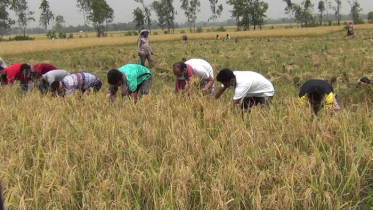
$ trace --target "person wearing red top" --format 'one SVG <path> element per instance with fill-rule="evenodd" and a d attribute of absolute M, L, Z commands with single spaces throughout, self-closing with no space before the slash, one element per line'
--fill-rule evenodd
<path fill-rule="evenodd" d="M 6 67 L 2 72 L 2 80 L 3 78 L 2 84 L 12 84 L 15 82 L 14 81 L 18 80 L 21 82 L 21 86 L 23 90 L 27 90 L 28 88 L 28 84 L 30 80 L 25 75 L 25 71 L 32 68 L 29 65 L 20 63 L 19 63 Z"/>
<path fill-rule="evenodd" d="M 50 64 L 46 63 L 41 63 L 39 64 L 35 64 L 33 67 L 33 72 L 39 73 L 40 75 L 40 76 L 45 74 L 46 73 L 50 71 L 58 69 L 56 67 Z"/>

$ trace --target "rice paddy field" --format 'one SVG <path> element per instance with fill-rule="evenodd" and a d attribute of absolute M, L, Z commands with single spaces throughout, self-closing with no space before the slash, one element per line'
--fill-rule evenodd
<path fill-rule="evenodd" d="M 41 95 L 36 89 L 24 94 L 17 85 L 0 88 L 0 179 L 4 192 L 6 209 L 370 209 L 373 205 L 373 155 L 372 86 L 357 86 L 357 81 L 361 76 L 373 77 L 373 28 L 366 25 L 356 29 L 354 37 L 347 37 L 341 27 L 330 27 L 311 29 L 280 29 L 251 32 L 231 32 L 232 41 L 214 40 L 214 34 L 191 34 L 188 43 L 180 42 L 180 35 L 167 35 L 151 36 L 155 63 L 153 85 L 150 96 L 141 99 L 136 105 L 128 99 L 120 99 L 110 105 L 105 98 L 107 88 L 106 73 L 109 69 L 116 68 L 128 63 L 137 63 L 136 37 L 117 37 L 62 40 L 39 40 L 24 42 L 0 42 L 0 56 L 8 63 L 25 62 L 30 63 L 49 62 L 60 68 L 73 72 L 87 71 L 98 76 L 105 82 L 103 88 L 98 94 L 74 95 L 64 99 Z M 215 76 L 221 68 L 230 68 L 234 70 L 254 70 L 266 76 L 274 84 L 276 92 L 272 105 L 268 108 L 255 107 L 252 111 L 244 114 L 230 106 L 232 90 L 218 100 L 203 96 L 197 91 L 188 97 L 174 94 L 174 77 L 172 73 L 172 64 L 185 58 L 202 58 L 210 62 L 215 68 Z M 336 79 L 334 86 L 342 109 L 332 116 L 321 114 L 316 117 L 312 116 L 309 108 L 299 106 L 297 96 L 300 84 L 310 78 Z"/>

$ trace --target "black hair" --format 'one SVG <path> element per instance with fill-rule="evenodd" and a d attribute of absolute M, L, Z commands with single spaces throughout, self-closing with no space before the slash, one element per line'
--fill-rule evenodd
<path fill-rule="evenodd" d="M 28 70 L 31 69 L 31 66 L 25 63 L 21 65 L 20 70 L 21 74 L 24 70 Z"/>
<path fill-rule="evenodd" d="M 230 80 L 235 78 L 234 72 L 229 69 L 223 69 L 218 73 L 217 77 L 217 81 L 222 83 L 227 82 L 231 81 Z"/>
<path fill-rule="evenodd" d="M 311 98 L 318 101 L 322 100 L 322 97 L 323 99 L 325 92 L 324 94 L 324 89 L 320 86 L 315 86 L 311 88 L 310 89 L 308 93 L 308 98 Z"/>
<path fill-rule="evenodd" d="M 56 92 L 58 89 L 60 85 L 60 82 L 59 81 L 55 81 L 51 83 L 50 88 L 51 86 L 51 91 L 54 92 Z"/>
<path fill-rule="evenodd" d="M 111 69 L 113 70 L 110 70 L 107 74 L 108 83 L 111 85 L 115 85 L 120 81 L 123 79 L 123 75 L 120 71 L 116 69 Z"/>
<path fill-rule="evenodd" d="M 3 71 L 4 69 L 4 67 L 0 66 L 0 71 Z"/>
<path fill-rule="evenodd" d="M 183 73 L 184 69 L 188 68 L 187 67 L 185 63 L 186 62 L 176 62 L 178 63 L 174 63 L 173 68 L 179 68 Z"/>

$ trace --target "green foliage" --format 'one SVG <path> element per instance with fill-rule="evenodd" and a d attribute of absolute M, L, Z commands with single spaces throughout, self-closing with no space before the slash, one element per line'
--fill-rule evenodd
<path fill-rule="evenodd" d="M 196 31 L 196 26 L 197 14 L 200 10 L 200 0 L 181 0 L 181 9 L 185 10 L 184 11 L 185 16 L 187 17 L 188 24 L 191 28 L 193 25 L 194 31 L 195 33 Z"/>
<path fill-rule="evenodd" d="M 9 38 L 9 41 L 23 41 L 34 40 L 35 38 L 27 36 L 29 35 L 24 36 L 20 36 L 18 35 L 12 38 Z"/>
<path fill-rule="evenodd" d="M 56 33 L 55 31 L 51 30 L 49 30 L 46 35 L 49 39 L 56 38 L 57 38 Z"/>
<path fill-rule="evenodd" d="M 335 0 L 336 6 L 334 8 L 335 14 L 337 21 L 338 25 L 340 25 L 341 15 L 342 4 L 342 0 Z"/>
<path fill-rule="evenodd" d="M 267 16 L 266 17 L 266 13 L 268 9 L 268 3 L 265 2 L 261 0 L 244 1 L 240 0 L 228 0 L 227 2 L 228 4 L 233 6 L 232 15 L 232 17 L 236 18 L 237 24 L 238 27 L 243 29 L 244 30 L 248 30 L 252 26 L 253 26 L 255 31 L 257 26 L 260 26 L 264 24 L 264 20 Z"/>
<path fill-rule="evenodd" d="M 167 29 L 169 34 L 170 32 L 171 34 L 171 30 L 174 30 L 175 24 L 175 17 L 176 13 L 175 9 L 173 5 L 173 0 L 157 0 L 152 3 L 152 7 L 156 14 L 158 19 L 158 24 L 161 28 L 162 30 Z"/>
<path fill-rule="evenodd" d="M 138 7 L 133 11 L 133 20 L 136 24 L 136 28 L 139 29 L 140 29 L 144 28 L 145 22 L 145 15 L 144 15 L 142 10 Z"/>
<path fill-rule="evenodd" d="M 368 14 L 368 18 L 367 18 L 369 23 L 373 23 L 373 12 L 369 12 Z"/>
<path fill-rule="evenodd" d="M 153 35 L 158 35 L 160 33 L 156 32 L 153 32 Z"/>
<path fill-rule="evenodd" d="M 351 4 L 350 2 L 351 7 L 350 14 L 355 25 L 356 24 L 364 24 L 364 22 L 360 17 L 360 13 L 362 12 L 362 8 L 360 6 L 360 2 L 359 4 L 358 0 L 354 0 Z"/>
<path fill-rule="evenodd" d="M 64 25 L 65 21 L 63 16 L 61 15 L 57 15 L 55 19 L 55 24 L 53 28 L 53 30 L 54 30 L 60 33 L 61 32 L 63 31 L 64 27 Z"/>
<path fill-rule="evenodd" d="M 41 4 L 39 8 L 41 11 L 39 22 L 40 25 L 45 29 L 47 29 L 50 22 L 54 19 L 54 15 L 52 11 L 50 9 L 49 2 L 46 0 L 42 0 Z"/>
<path fill-rule="evenodd" d="M 228 30 L 223 26 L 219 26 L 221 27 L 213 28 L 214 33 L 215 32 L 225 32 Z"/>
<path fill-rule="evenodd" d="M 93 23 L 94 26 L 96 31 L 97 37 L 105 36 L 105 26 L 103 25 L 113 22 L 114 16 L 114 10 L 107 4 L 106 0 L 91 0 L 91 2 L 89 5 L 89 13 L 87 17 L 89 21 Z"/>
<path fill-rule="evenodd" d="M 74 37 L 73 33 L 70 33 L 68 37 L 70 39 L 74 38 Z"/>
<path fill-rule="evenodd" d="M 218 4 L 219 0 L 209 0 L 210 4 L 210 9 L 212 13 L 212 15 L 208 20 L 208 21 L 212 20 L 214 23 L 221 15 L 223 10 L 223 6 L 222 4 Z"/>
<path fill-rule="evenodd" d="M 58 34 L 58 38 L 61 39 L 66 39 L 67 37 L 66 33 L 64 32 L 59 32 Z"/>
<path fill-rule="evenodd" d="M 180 32 L 181 34 L 185 34 L 186 33 L 185 30 L 181 30 Z"/>
<path fill-rule="evenodd" d="M 30 11 L 28 5 L 27 0 L 13 0 L 12 3 L 11 9 L 16 13 L 17 19 L 18 28 L 22 31 L 24 36 L 26 36 L 26 30 L 30 22 L 36 21 L 35 20 L 35 18 L 33 16 L 34 12 Z"/>
<path fill-rule="evenodd" d="M 198 27 L 196 31 L 196 33 L 203 33 L 203 28 L 202 27 Z"/>
<path fill-rule="evenodd" d="M 326 9 L 325 3 L 324 0 L 320 0 L 322 1 L 319 1 L 318 7 L 319 13 L 319 17 L 320 25 L 322 25 L 323 19 L 325 14 L 324 13 Z"/>

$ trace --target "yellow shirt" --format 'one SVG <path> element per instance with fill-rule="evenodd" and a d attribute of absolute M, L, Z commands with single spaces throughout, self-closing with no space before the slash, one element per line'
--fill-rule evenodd
<path fill-rule="evenodd" d="M 324 96 L 324 108 L 327 109 L 331 109 L 333 108 L 334 98 L 334 93 L 332 92 L 330 93 L 329 94 Z M 308 106 L 308 98 L 307 94 L 303 96 L 304 97 L 299 98 L 300 104 L 304 106 Z"/>

